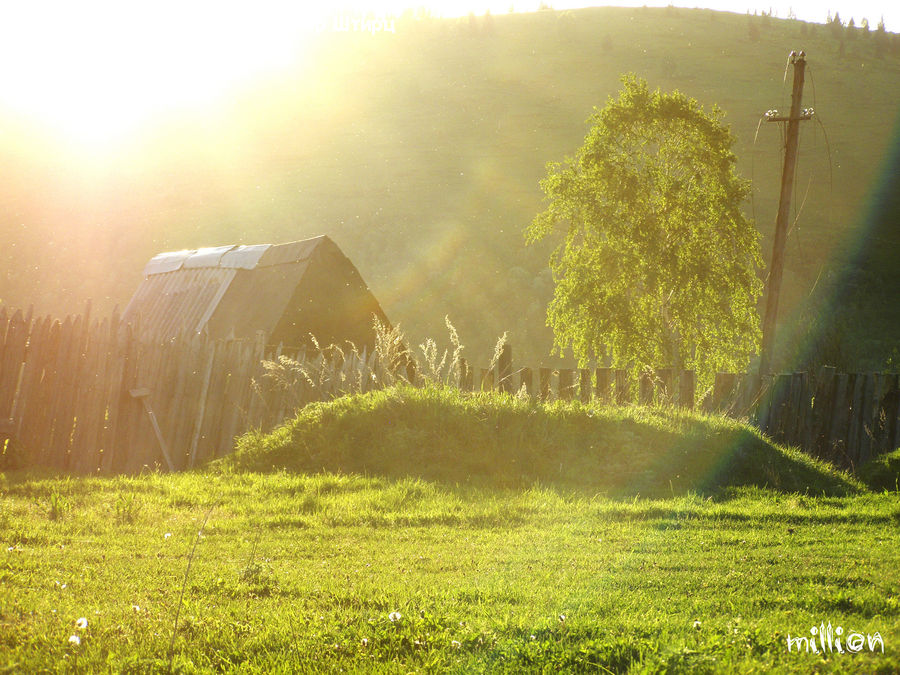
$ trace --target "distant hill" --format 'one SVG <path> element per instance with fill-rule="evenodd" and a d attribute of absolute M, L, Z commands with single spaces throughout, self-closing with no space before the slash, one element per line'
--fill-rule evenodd
<path fill-rule="evenodd" d="M 550 246 L 524 248 L 522 230 L 541 208 L 540 179 L 547 163 L 573 153 L 587 132 L 586 117 L 618 89 L 620 74 L 633 71 L 664 90 L 679 89 L 705 105 L 722 107 L 736 137 L 740 172 L 754 183 L 754 200 L 746 206 L 764 235 L 764 256 L 769 257 L 780 175 L 780 128 L 760 121 L 767 108 L 789 109 L 790 76 L 784 81 L 786 59 L 791 49 L 805 49 L 809 64 L 805 104 L 816 108 L 816 119 L 803 125 L 795 203 L 804 207 L 788 241 L 782 316 L 793 324 L 818 279 L 838 279 L 857 258 L 847 255 L 866 227 L 898 119 L 900 67 L 895 35 L 845 38 L 843 44 L 823 25 L 702 10 L 600 8 L 449 20 L 398 20 L 396 33 L 322 33 L 306 59 L 205 111 L 163 120 L 114 157 L 90 157 L 62 145 L 45 131 L 7 113 L 0 121 L 0 301 L 58 314 L 74 311 L 90 296 L 101 314 L 127 302 L 140 280 L 143 264 L 159 251 L 219 244 L 279 242 L 327 233 L 355 263 L 389 316 L 415 339 L 444 335 L 443 316 L 450 314 L 471 359 L 487 361 L 496 336 L 509 330 L 517 362 L 555 364 L 548 355 L 553 337 L 543 323 L 553 284 L 546 264 Z M 885 342 L 877 339 L 863 350 L 881 353 Z M 891 255 L 872 264 L 897 267 Z"/>

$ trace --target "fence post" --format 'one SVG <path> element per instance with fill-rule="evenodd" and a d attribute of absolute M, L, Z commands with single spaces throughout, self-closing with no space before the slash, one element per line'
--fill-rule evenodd
<path fill-rule="evenodd" d="M 626 403 L 628 394 L 627 387 L 626 370 L 622 369 L 615 369 L 615 400 L 618 405 L 623 405 Z"/>
<path fill-rule="evenodd" d="M 572 399 L 573 393 L 573 371 L 570 369 L 559 369 L 558 373 L 559 399 L 568 401 Z"/>
<path fill-rule="evenodd" d="M 711 411 L 718 412 L 727 407 L 730 407 L 731 401 L 734 393 L 737 375 L 732 373 L 717 372 L 715 376 L 711 407 Z"/>
<path fill-rule="evenodd" d="M 541 367 L 539 371 L 540 400 L 545 402 L 550 399 L 551 387 L 551 369 Z"/>
<path fill-rule="evenodd" d="M 656 377 L 658 381 L 659 387 L 657 391 L 657 403 L 671 403 L 674 399 L 674 368 L 661 368 L 656 370 Z"/>
<path fill-rule="evenodd" d="M 533 373 L 531 368 L 526 367 L 521 369 L 520 378 L 521 376 L 521 383 L 520 387 L 524 386 L 528 396 L 534 396 L 533 377 Z"/>
<path fill-rule="evenodd" d="M 587 369 L 580 369 L 579 374 L 579 379 L 580 399 L 582 403 L 590 403 L 592 393 L 591 390 L 591 384 L 590 371 Z"/>
<path fill-rule="evenodd" d="M 608 404 L 610 401 L 610 393 L 613 377 L 613 371 L 609 368 L 597 368 L 595 373 L 596 381 L 596 395 L 602 404 Z"/>
<path fill-rule="evenodd" d="M 876 403 L 875 399 L 879 377 L 873 372 L 865 374 L 864 386 L 862 388 L 862 400 L 860 409 L 853 413 L 859 417 L 859 464 L 866 463 L 872 456 L 872 444 L 874 429 Z"/>
<path fill-rule="evenodd" d="M 805 441 L 805 446 L 816 456 L 823 458 L 827 456 L 827 444 L 831 419 L 830 412 L 833 408 L 834 387 L 835 379 L 835 368 L 831 366 L 821 366 L 816 378 L 814 399 L 811 414 L 811 421 Z"/>
<path fill-rule="evenodd" d="M 500 391 L 506 393 L 512 393 L 513 389 L 512 374 L 512 349 L 510 344 L 505 343 L 502 348 L 498 361 L 498 382 Z"/>
<path fill-rule="evenodd" d="M 894 413 L 897 405 L 898 391 L 898 375 L 894 373 L 879 373 L 879 387 L 877 388 L 874 409 L 874 422 L 872 455 L 876 456 L 893 450 L 895 446 L 890 445 L 895 430 L 894 423 Z"/>
<path fill-rule="evenodd" d="M 695 372 L 692 370 L 682 370 L 679 379 L 679 393 L 678 402 L 681 407 L 690 410 L 694 410 L 695 396 L 695 389 L 696 385 L 695 378 Z"/>
<path fill-rule="evenodd" d="M 862 417 L 860 413 L 863 407 L 863 403 L 864 391 L 867 377 L 865 373 L 856 373 L 854 381 L 850 409 L 850 421 L 848 439 L 847 453 L 854 467 L 859 463 L 860 438 Z"/>
<path fill-rule="evenodd" d="M 795 412 L 796 416 L 791 443 L 806 449 L 805 442 L 807 435 L 807 426 L 810 420 L 811 413 L 810 409 L 812 396 L 810 392 L 810 380 L 807 372 L 803 371 L 795 374 L 794 378 L 798 390 L 795 397 L 791 400 L 796 404 Z"/>
<path fill-rule="evenodd" d="M 889 451 L 900 446 L 900 375 L 894 374 L 892 377 L 892 386 L 882 403 L 883 407 L 886 412 L 886 417 L 888 424 L 888 430 L 886 436 L 887 447 L 884 450 Z"/>
<path fill-rule="evenodd" d="M 780 443 L 785 443 L 785 425 L 789 416 L 788 411 L 791 389 L 792 374 L 780 374 L 775 377 L 773 385 L 773 402 L 772 411 L 769 424 L 770 435 Z"/>
<path fill-rule="evenodd" d="M 459 367 L 457 387 L 461 390 L 467 390 L 468 370 L 469 370 L 467 361 L 464 356 L 459 358 Z"/>
<path fill-rule="evenodd" d="M 652 403 L 653 393 L 653 382 L 651 374 L 647 371 L 643 371 L 640 375 L 639 382 L 639 398 L 641 405 L 649 405 Z"/>

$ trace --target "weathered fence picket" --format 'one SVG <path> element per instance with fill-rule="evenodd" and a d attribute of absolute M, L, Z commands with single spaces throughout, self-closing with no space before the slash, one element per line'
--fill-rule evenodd
<path fill-rule="evenodd" d="M 335 377 L 312 389 L 300 376 L 291 386 L 278 386 L 266 376 L 262 362 L 284 353 L 282 345 L 267 351 L 265 334 L 259 333 L 254 340 L 215 342 L 195 333 L 168 340 L 140 341 L 133 326 L 121 324 L 116 313 L 108 319 L 91 321 L 88 313 L 58 321 L 0 307 L 0 459 L 8 465 L 14 455 L 19 464 L 80 472 L 136 472 L 147 466 L 168 466 L 161 447 L 165 446 L 176 469 L 189 468 L 230 452 L 235 436 L 251 428 L 269 428 L 315 397 L 337 396 L 348 390 L 364 391 L 372 386 L 370 371 L 382 381 L 384 370 L 372 356 L 352 354 L 342 361 L 337 353 L 313 356 Z M 801 447 L 814 455 L 850 468 L 900 445 L 900 379 L 896 373 L 839 373 L 825 366 L 816 373 L 792 373 L 763 378 L 760 393 L 751 378 L 736 373 L 720 373 L 702 404 L 705 409 L 747 418 L 777 441 Z M 463 390 L 499 391 L 551 399 L 674 405 L 693 409 L 696 397 L 694 372 L 664 368 L 646 372 L 632 382 L 626 370 L 606 368 L 586 369 L 514 368 L 511 346 L 503 346 L 495 367 L 477 369 L 463 359 L 451 379 Z M 423 377 L 408 369 L 406 375 L 415 381 Z M 305 359 L 304 354 L 287 353 L 290 358 Z"/>

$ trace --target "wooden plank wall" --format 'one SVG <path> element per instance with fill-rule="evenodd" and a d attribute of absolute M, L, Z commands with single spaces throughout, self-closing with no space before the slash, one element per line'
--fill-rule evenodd
<path fill-rule="evenodd" d="M 306 402 L 379 386 L 391 380 L 370 354 L 287 354 L 282 346 L 266 348 L 265 334 L 249 341 L 211 341 L 198 334 L 165 341 L 145 342 L 137 339 L 138 327 L 122 324 L 117 316 L 91 321 L 89 307 L 82 315 L 58 321 L 0 307 L 0 466 L 40 466 L 72 472 L 136 473 L 147 467 L 168 467 L 161 448 L 161 438 L 176 469 L 189 468 L 231 452 L 235 437 L 252 428 L 270 429 Z M 756 396 L 751 379 L 741 374 L 718 373 L 713 388 L 698 404 L 702 410 L 747 418 L 774 439 L 849 468 L 900 446 L 900 392 L 897 373 L 838 373 L 826 366 L 817 373 L 788 373 L 764 380 L 761 395 Z M 509 344 L 493 367 L 478 369 L 463 360 L 454 376 L 455 385 L 466 391 L 495 389 L 514 394 L 521 392 L 546 400 L 571 400 L 695 407 L 695 373 L 665 368 L 643 374 L 634 383 L 622 369 L 561 369 L 514 367 Z M 266 376 L 264 361 L 278 364 L 280 356 L 288 360 L 271 370 L 279 377 Z M 159 435 L 150 420 L 148 408 L 156 418 Z M 293 361 L 306 364 L 302 373 Z"/>
<path fill-rule="evenodd" d="M 262 423 L 262 416 L 251 417 L 253 382 L 262 378 L 265 341 L 262 335 L 256 341 L 215 342 L 198 335 L 151 343 L 140 342 L 132 325 L 121 325 L 117 316 L 91 322 L 88 313 L 59 322 L 48 317 L 35 319 L 0 307 L 0 450 L 7 466 L 37 466 L 80 473 L 105 472 L 138 472 L 147 467 L 167 467 L 161 450 L 160 435 L 177 469 L 185 469 L 232 451 L 234 436 Z M 147 411 L 154 413 L 160 432 L 158 436 Z M 147 407 L 141 397 L 132 394 L 148 390 Z"/>

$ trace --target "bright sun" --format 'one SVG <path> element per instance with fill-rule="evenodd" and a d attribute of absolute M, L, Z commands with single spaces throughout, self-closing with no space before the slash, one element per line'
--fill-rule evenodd
<path fill-rule="evenodd" d="M 20 2 L 0 12 L 0 110 L 6 109 L 46 126 L 69 141 L 93 147 L 116 141 L 157 115 L 209 102 L 226 90 L 261 73 L 293 63 L 321 19 L 304 3 L 173 2 L 165 0 L 151 4 L 140 2 Z"/>

